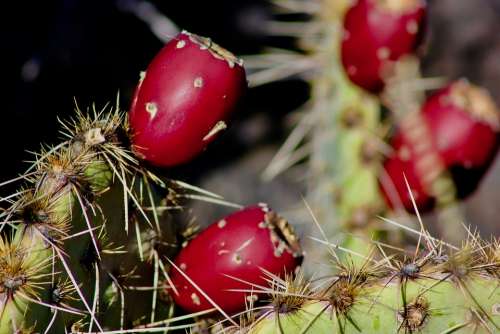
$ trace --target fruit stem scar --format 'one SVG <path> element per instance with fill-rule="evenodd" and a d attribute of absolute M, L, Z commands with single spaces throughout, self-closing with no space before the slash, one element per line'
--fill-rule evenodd
<path fill-rule="evenodd" d="M 198 305 L 200 305 L 201 304 L 200 299 L 197 295 L 196 293 L 192 293 L 191 296 L 191 297 L 193 304 Z"/>
<path fill-rule="evenodd" d="M 158 111 L 158 108 L 156 103 L 152 102 L 147 102 L 145 106 L 146 110 L 150 115 L 150 120 L 153 120 L 155 117 Z"/>
<path fill-rule="evenodd" d="M 193 83 L 193 86 L 196 88 L 202 88 L 203 86 L 203 78 L 199 77 L 195 78 L 195 79 Z"/>
<path fill-rule="evenodd" d="M 186 31 L 184 31 L 181 33 L 189 37 L 190 41 L 199 45 L 201 50 L 208 50 L 215 58 L 226 61 L 230 68 L 234 68 L 235 64 L 240 65 L 238 66 L 243 66 L 243 60 L 237 57 L 229 51 L 223 48 L 217 44 L 213 42 L 210 38 L 207 38 L 190 33 Z"/>

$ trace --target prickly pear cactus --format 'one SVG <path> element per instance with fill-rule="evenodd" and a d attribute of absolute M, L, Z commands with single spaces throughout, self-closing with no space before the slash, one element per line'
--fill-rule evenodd
<path fill-rule="evenodd" d="M 360 0 L 354 5 L 348 1 L 279 1 L 275 3 L 288 12 L 306 11 L 314 16 L 310 29 L 299 29 L 305 54 L 270 56 L 277 68 L 255 74 L 253 83 L 308 70 L 317 73 L 313 82 L 313 108 L 296 129 L 265 174 L 270 178 L 308 151 L 296 149 L 306 136 L 310 136 L 311 190 L 307 200 L 313 204 L 315 219 L 328 224 L 317 224 L 324 239 L 312 238 L 321 254 L 329 254 L 330 274 L 309 278 L 298 269 L 303 259 L 312 265 L 318 260 L 310 251 L 304 258 L 299 240 L 289 222 L 263 204 L 245 208 L 222 219 L 194 238 L 193 227 L 185 229 L 172 223 L 168 211 L 183 208 L 185 198 L 231 205 L 221 197 L 183 182 L 156 176 L 148 166 L 169 167 L 184 163 L 200 152 L 226 127 L 225 120 L 246 87 L 245 73 L 240 60 L 207 39 L 182 31 L 160 53 L 140 79 L 128 116 L 117 106 L 83 112 L 77 108 L 75 119 L 61 123 L 64 142 L 36 153 L 32 166 L 20 177 L 2 184 L 19 183 L 19 191 L 1 199 L 6 205 L 0 227 L 0 333 L 142 333 L 175 331 L 264 334 L 269 333 L 493 333 L 500 330 L 500 257 L 498 240 L 485 241 L 470 231 L 461 248 L 434 238 L 422 227 L 420 231 L 403 228 L 419 236 L 414 251 L 377 241 L 367 242 L 368 238 L 391 240 L 387 226 L 403 226 L 386 219 L 386 225 L 374 224 L 373 219 L 389 210 L 379 187 L 385 175 L 380 156 L 389 149 L 382 139 L 396 117 L 384 117 L 380 98 L 397 111 L 407 108 L 397 103 L 414 100 L 399 99 L 393 88 L 399 88 L 381 75 L 385 60 L 396 62 L 392 48 L 375 47 L 377 60 L 369 65 L 371 77 L 359 74 L 362 67 L 352 58 L 342 60 L 344 42 L 352 38 L 343 27 L 344 14 L 350 5 L 357 6 L 354 21 L 376 2 L 392 15 L 421 3 L 417 0 Z M 339 232 L 340 227 L 362 232 L 362 238 L 346 237 L 342 245 L 331 244 L 328 239 Z M 404 18 L 403 42 L 420 31 L 414 14 Z M 488 122 L 497 126 L 497 117 L 487 113 Z M 179 314 L 174 303 L 192 314 Z M 468 107 L 472 100 L 459 98 L 459 102 Z M 483 160 L 483 156 L 474 160 L 461 159 L 464 164 Z M 211 260 L 200 264 L 198 253 Z M 410 185 L 411 203 L 416 204 Z M 475 115 L 486 116 L 483 109 Z"/>
<path fill-rule="evenodd" d="M 166 185 L 143 167 L 126 146 L 128 128 L 125 114 L 116 107 L 98 111 L 94 109 L 87 116 L 78 109 L 75 119 L 61 125 L 67 140 L 36 155 L 34 165 L 19 179 L 25 182 L 18 192 L 6 199 L 11 205 L 2 214 L 1 269 L 2 305 L 0 333 L 10 333 L 25 328 L 46 332 L 97 330 L 102 331 L 105 327 L 123 329 L 135 320 L 146 317 L 153 320 L 166 309 L 167 304 L 155 309 L 157 293 L 152 290 L 141 291 L 142 311 L 126 312 L 127 297 L 137 293 L 133 288 L 134 275 L 142 270 L 158 273 L 158 264 L 149 263 L 137 253 L 129 254 L 133 241 L 142 247 L 146 242 L 140 237 L 143 231 L 161 228 L 153 223 L 160 217 L 145 211 L 144 207 L 156 207 L 151 188 L 153 184 L 161 186 Z M 165 234 L 171 228 L 167 226 L 161 229 Z M 111 189 L 114 179 L 117 187 Z"/>
<path fill-rule="evenodd" d="M 417 246 L 414 252 L 406 252 L 387 257 L 381 247 L 382 260 L 375 260 L 375 256 L 363 257 L 363 267 L 354 266 L 348 259 L 340 260 L 333 249 L 336 245 L 329 245 L 336 273 L 310 281 L 304 280 L 302 276 L 285 280 L 274 278 L 271 288 L 263 290 L 271 293 L 271 301 L 267 306 L 250 308 L 242 320 L 242 328 L 228 328 L 228 332 L 261 334 L 280 333 L 470 333 L 495 333 L 500 330 L 500 304 L 498 254 L 498 240 L 487 242 L 472 233 L 461 247 L 456 247 L 431 237 L 423 230 L 420 240 L 426 247 Z"/>
<path fill-rule="evenodd" d="M 60 122 L 64 141 L 54 147 L 44 147 L 35 157 L 32 166 L 19 177 L 1 184 L 21 183 L 18 191 L 1 199 L 7 206 L 1 214 L 0 245 L 0 333 L 91 333 L 162 332 L 172 329 L 191 328 L 191 324 L 173 324 L 192 317 L 173 318 L 174 306 L 165 288 L 170 281 L 168 258 L 173 256 L 190 235 L 180 224 L 174 224 L 167 212 L 181 209 L 190 197 L 220 204 L 229 204 L 219 196 L 182 182 L 156 176 L 148 165 L 171 166 L 185 162 L 203 150 L 221 128 L 246 86 L 245 72 L 240 63 L 232 63 L 236 58 L 209 40 L 184 31 L 166 46 L 153 61 L 136 91 L 130 115 L 120 109 L 118 105 L 97 110 L 95 106 L 83 113 L 77 106 L 74 119 Z M 183 120 L 173 119 L 176 126 L 172 127 L 172 110 L 169 106 L 173 94 L 178 97 L 176 89 L 190 96 L 184 104 L 176 98 L 174 118 L 183 115 Z M 163 65 L 184 56 L 184 65 L 188 59 L 202 69 L 177 64 L 173 69 Z M 180 139 L 189 141 L 190 145 L 183 147 L 174 143 Z M 165 150 L 169 144 L 169 157 L 159 154 L 157 150 Z M 165 76 L 178 78 L 172 87 L 172 80 L 165 81 Z"/>

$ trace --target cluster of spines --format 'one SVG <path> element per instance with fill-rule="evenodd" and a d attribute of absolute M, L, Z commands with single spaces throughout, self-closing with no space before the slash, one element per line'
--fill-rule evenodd
<path fill-rule="evenodd" d="M 364 264 L 360 266 L 346 258 L 342 259 L 336 255 L 338 245 L 328 244 L 335 273 L 305 281 L 301 275 L 284 279 L 269 275 L 269 287 L 250 286 L 248 291 L 268 293 L 271 298 L 267 306 L 251 305 L 243 316 L 239 327 L 231 326 L 214 331 L 218 333 L 250 333 L 254 334 L 275 333 L 352 333 L 359 332 L 382 333 L 494 333 L 500 330 L 500 289 L 498 255 L 498 240 L 486 241 L 468 230 L 468 238 L 461 247 L 456 247 L 430 236 L 427 231 L 422 231 L 414 252 L 402 250 L 396 254 L 388 255 L 380 243 L 374 241 L 371 256 L 365 256 L 352 252 L 351 255 L 363 257 Z"/>
<path fill-rule="evenodd" d="M 147 169 L 134 154 L 129 140 L 131 135 L 126 114 L 117 107 L 98 110 L 94 107 L 85 114 L 76 107 L 76 117 L 68 122 L 61 122 L 64 141 L 56 146 L 42 149 L 40 153 L 36 153 L 32 166 L 21 176 L 5 183 L 22 182 L 21 190 L 1 200 L 9 205 L 1 214 L 1 233 L 0 294 L 2 298 L 0 318 L 0 332 L 4 333 L 29 328 L 46 332 L 62 330 L 61 326 L 73 332 L 97 330 L 102 333 L 104 327 L 122 330 L 128 327 L 155 321 L 159 313 L 160 291 L 164 281 L 168 281 L 168 265 L 164 258 L 175 250 L 182 233 L 172 224 L 161 224 L 161 214 L 166 210 L 181 208 L 183 199 L 191 197 L 224 203 L 220 197 L 179 181 L 169 180 L 164 182 Z M 130 312 L 124 297 L 127 293 L 147 292 L 142 299 L 151 298 L 150 305 L 139 312 Z M 161 202 L 153 187 L 166 189 L 167 197 Z M 117 316 L 103 316 L 103 309 L 118 307 Z M 132 257 L 128 265 L 116 265 L 121 257 Z M 114 210 L 111 214 L 106 207 L 111 201 Z M 162 298 L 167 302 L 163 308 L 172 309 L 167 298 Z M 124 196 L 117 204 L 115 199 L 120 193 Z"/>

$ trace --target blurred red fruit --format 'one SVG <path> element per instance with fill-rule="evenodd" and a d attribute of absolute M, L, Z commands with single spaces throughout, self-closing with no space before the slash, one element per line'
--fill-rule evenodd
<path fill-rule="evenodd" d="M 498 149 L 500 124 L 499 114 L 494 102 L 488 92 L 462 79 L 442 89 L 428 99 L 418 116 L 412 115 L 404 120 L 390 143 L 396 153 L 384 161 L 384 167 L 392 181 L 393 187 L 385 185 L 382 189 L 391 206 L 396 206 L 395 194 L 407 210 L 413 211 L 413 209 L 403 175 L 405 173 L 416 199 L 417 204 L 421 210 L 431 209 L 436 201 L 435 194 L 432 189 L 442 170 L 449 172 L 454 181 L 458 197 L 465 197 L 477 188 L 480 180 L 490 165 Z"/>
<path fill-rule="evenodd" d="M 341 49 L 342 62 L 348 77 L 357 85 L 373 93 L 380 93 L 384 87 L 384 78 L 390 71 L 390 64 L 405 55 L 414 53 L 422 39 L 424 29 L 426 10 L 426 3 L 422 0 L 359 0 L 347 11 L 344 21 L 344 34 Z"/>
<path fill-rule="evenodd" d="M 434 143 L 444 163 L 448 168 L 457 165 L 466 168 L 482 168 L 489 163 L 496 150 L 500 125 L 499 115 L 494 102 L 488 92 L 469 83 L 465 80 L 460 80 L 439 91 L 426 102 L 423 108 L 423 115 L 433 136 Z"/>

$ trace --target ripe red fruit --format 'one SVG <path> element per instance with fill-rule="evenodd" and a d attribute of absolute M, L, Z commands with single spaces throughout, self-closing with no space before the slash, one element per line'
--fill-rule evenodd
<path fill-rule="evenodd" d="M 202 151 L 226 126 L 225 121 L 233 110 L 247 87 L 245 71 L 240 60 L 208 39 L 186 32 L 182 32 L 172 40 L 155 56 L 137 87 L 129 113 L 130 124 L 133 131 L 132 141 L 135 151 L 149 163 L 164 167 L 185 163 Z"/>
<path fill-rule="evenodd" d="M 442 171 L 448 171 L 455 182 L 458 197 L 465 197 L 475 190 L 481 178 L 491 163 L 498 149 L 500 124 L 499 113 L 489 93 L 482 89 L 470 84 L 465 80 L 460 80 L 442 89 L 428 99 L 418 117 L 414 115 L 402 122 L 399 130 L 393 138 L 391 143 L 396 153 L 384 162 L 384 166 L 405 208 L 413 210 L 403 175 L 405 173 L 414 192 L 419 209 L 431 209 L 436 200 L 435 196 L 436 180 Z M 384 185 L 383 190 L 388 199 L 390 189 Z M 389 199 L 389 203 L 394 206 L 394 200 Z"/>
<path fill-rule="evenodd" d="M 488 92 L 469 83 L 465 80 L 460 80 L 439 91 L 428 100 L 423 107 L 423 115 L 433 136 L 434 143 L 444 163 L 448 168 L 454 166 L 461 166 L 468 169 L 484 167 L 490 161 L 496 150 L 498 142 L 498 132 L 500 128 L 500 121 L 498 111 L 491 97 Z"/>
<path fill-rule="evenodd" d="M 229 275 L 251 283 L 266 286 L 265 275 L 261 268 L 279 276 L 289 273 L 293 273 L 302 260 L 302 252 L 297 238 L 292 228 L 287 222 L 272 211 L 265 205 L 248 207 L 236 212 L 213 224 L 188 243 L 181 251 L 173 262 L 216 303 L 227 313 L 234 313 L 245 309 L 245 298 L 251 298 L 249 293 L 226 291 L 230 289 L 240 289 L 251 290 L 251 286 L 224 275 Z M 170 292 L 176 303 L 189 312 L 195 312 L 215 307 L 177 270 L 172 267 L 171 274 L 171 280 L 178 293 Z"/>
<path fill-rule="evenodd" d="M 426 6 L 424 0 L 358 0 L 347 12 L 344 19 L 344 34 L 341 49 L 341 56 L 343 65 L 348 76 L 355 84 L 373 93 L 379 93 L 384 87 L 384 78 L 390 70 L 390 64 L 405 55 L 413 53 L 419 45 L 422 40 L 426 10 Z"/>

